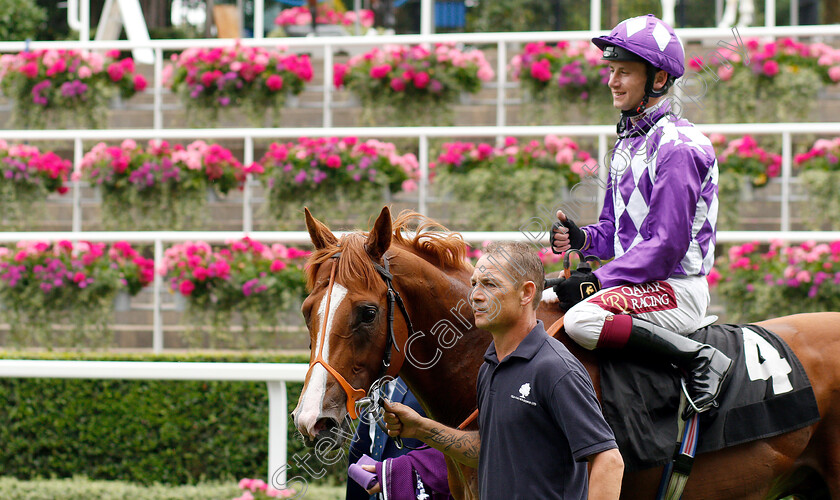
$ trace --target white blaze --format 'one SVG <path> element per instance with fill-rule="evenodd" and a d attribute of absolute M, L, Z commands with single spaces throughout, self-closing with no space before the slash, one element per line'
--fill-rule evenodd
<path fill-rule="evenodd" d="M 308 385 L 301 397 L 300 408 L 297 421 L 297 428 L 306 430 L 309 436 L 314 437 L 314 428 L 321 415 L 326 390 L 327 370 L 320 364 L 316 364 L 312 368 Z M 318 311 L 318 333 L 313 351 L 317 354 L 321 348 L 321 342 L 323 342 L 322 359 L 329 364 L 329 340 L 338 308 L 347 294 L 347 289 L 338 283 L 334 283 L 330 299 L 330 308 L 327 316 L 324 338 L 321 338 L 321 333 L 324 323 L 327 301 L 326 296 L 322 298 Z"/>

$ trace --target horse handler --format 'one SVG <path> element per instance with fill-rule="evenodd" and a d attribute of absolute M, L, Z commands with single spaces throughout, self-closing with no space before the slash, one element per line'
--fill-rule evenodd
<path fill-rule="evenodd" d="M 472 289 L 470 296 L 477 326 L 490 332 L 493 338 L 479 372 L 477 388 L 479 431 L 464 431 L 450 428 L 424 417 L 403 404 L 386 402 L 384 419 L 390 435 L 419 439 L 464 464 L 478 468 L 480 497 L 484 500 L 516 498 L 563 499 L 619 499 L 623 462 L 612 431 L 604 419 L 590 379 L 582 364 L 557 340 L 548 336 L 536 313 L 544 285 L 544 267 L 532 247 L 524 243 L 491 244 L 477 263 L 471 279 Z"/>
<path fill-rule="evenodd" d="M 731 359 L 713 347 L 684 337 L 700 327 L 710 301 L 706 275 L 713 267 L 716 231 L 718 167 L 712 143 L 693 124 L 673 114 L 670 99 L 664 98 L 670 86 L 684 73 L 684 49 L 672 28 L 650 14 L 622 21 L 610 34 L 592 40 L 602 51 L 610 69 L 609 85 L 615 107 L 621 111 L 617 142 L 612 155 L 604 205 L 598 223 L 580 228 L 560 210 L 557 215 L 562 226 L 551 238 L 555 253 L 575 249 L 611 261 L 595 271 L 573 271 L 571 276 L 553 289 L 564 311 L 566 333 L 584 348 L 625 348 L 637 355 L 652 355 L 682 368 L 686 373 L 689 402 L 682 417 L 711 408 L 731 367 Z"/>

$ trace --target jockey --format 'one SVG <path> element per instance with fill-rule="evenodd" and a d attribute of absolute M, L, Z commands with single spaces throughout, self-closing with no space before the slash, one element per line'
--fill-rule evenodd
<path fill-rule="evenodd" d="M 609 35 L 592 39 L 610 66 L 609 85 L 615 107 L 621 110 L 617 143 L 612 153 L 604 206 L 597 223 L 580 228 L 561 211 L 557 213 L 560 224 L 552 234 L 553 251 L 558 252 L 574 249 L 612 261 L 595 270 L 578 270 L 553 289 L 562 308 L 567 310 L 564 323 L 567 334 L 584 348 L 625 348 L 670 362 L 687 372 L 687 395 L 690 401 L 683 418 L 712 407 L 733 362 L 719 350 L 684 337 L 701 326 L 710 300 L 706 276 L 714 262 L 718 167 L 711 142 L 689 122 L 673 114 L 669 99 L 663 98 L 674 81 L 684 74 L 684 49 L 672 28 L 651 14 L 622 21 Z"/>

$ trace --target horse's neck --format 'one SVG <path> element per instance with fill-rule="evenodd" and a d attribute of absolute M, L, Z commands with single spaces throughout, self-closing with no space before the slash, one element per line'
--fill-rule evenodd
<path fill-rule="evenodd" d="M 490 334 L 474 326 L 473 313 L 468 300 L 469 291 L 468 274 L 464 272 L 447 275 L 430 264 L 425 263 L 409 279 L 400 284 L 413 323 L 415 339 L 407 350 L 407 358 L 400 373 L 429 416 L 434 419 L 448 425 L 455 426 L 462 422 L 476 408 L 476 382 L 479 368 L 483 362 L 483 355 L 491 340 Z"/>

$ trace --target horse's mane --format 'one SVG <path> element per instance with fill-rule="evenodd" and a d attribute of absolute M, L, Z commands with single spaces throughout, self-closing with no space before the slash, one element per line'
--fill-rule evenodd
<path fill-rule="evenodd" d="M 411 252 L 443 270 L 465 270 L 469 267 L 466 260 L 467 252 L 466 244 L 460 234 L 452 232 L 431 218 L 410 210 L 403 210 L 393 223 L 392 246 L 397 245 Z M 358 279 L 363 281 L 371 289 L 379 279 L 372 262 L 365 249 L 365 245 L 369 232 L 356 231 L 344 234 L 336 245 L 314 251 L 307 261 L 306 269 L 307 287 L 310 291 L 314 286 L 319 266 L 340 252 L 342 254 L 335 277 L 345 283 Z M 403 234 L 404 231 L 414 233 L 410 239 Z"/>

